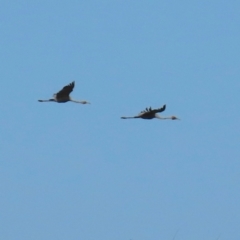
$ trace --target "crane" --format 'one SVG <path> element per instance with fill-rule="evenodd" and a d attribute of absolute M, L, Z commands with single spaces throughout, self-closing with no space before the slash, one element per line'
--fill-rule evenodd
<path fill-rule="evenodd" d="M 181 120 L 175 116 L 166 117 L 162 117 L 156 113 L 158 113 L 162 112 L 166 109 L 166 105 L 163 105 L 163 107 L 156 109 L 152 109 L 151 107 L 147 108 L 139 113 L 137 116 L 129 117 L 121 117 L 121 119 L 128 119 L 139 118 L 146 119 L 151 120 L 149 119 L 157 118 L 163 120 L 169 119 L 174 120 Z"/>
<path fill-rule="evenodd" d="M 75 83 L 74 81 L 68 85 L 64 86 L 60 91 L 55 94 L 54 94 L 52 99 L 44 100 L 37 100 L 40 102 L 53 102 L 64 103 L 69 101 L 77 103 L 86 104 L 90 104 L 90 103 L 84 100 L 82 101 L 74 100 L 70 97 L 70 93 L 72 92 L 75 85 Z"/>

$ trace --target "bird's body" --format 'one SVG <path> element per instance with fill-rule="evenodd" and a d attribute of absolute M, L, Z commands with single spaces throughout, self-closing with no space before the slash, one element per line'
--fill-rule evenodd
<path fill-rule="evenodd" d="M 178 118 L 174 116 L 168 117 L 162 117 L 156 113 L 162 112 L 166 109 L 166 105 L 163 105 L 163 107 L 158 109 L 146 108 L 145 110 L 140 112 L 137 116 L 129 117 L 120 117 L 123 119 L 127 119 L 140 118 L 149 120 L 155 118 L 157 118 L 163 120 L 167 119 L 176 120 L 181 120 L 179 119 Z"/>
<path fill-rule="evenodd" d="M 77 103 L 86 104 L 90 102 L 84 101 L 80 101 L 74 100 L 70 97 L 70 93 L 72 92 L 75 85 L 75 82 L 73 82 L 68 85 L 63 87 L 58 93 L 54 94 L 52 99 L 44 100 L 37 100 L 40 102 L 51 102 L 64 103 L 70 101 Z"/>

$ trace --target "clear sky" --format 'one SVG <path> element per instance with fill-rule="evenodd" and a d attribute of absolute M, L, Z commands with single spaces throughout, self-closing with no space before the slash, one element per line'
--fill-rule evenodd
<path fill-rule="evenodd" d="M 1 0 L 0 5 L 0 75 L 1 79 L 0 150 L 0 239 L 9 240 L 158 240 L 172 240 L 177 231 L 176 240 L 240 240 L 240 115 L 239 111 L 240 67 L 240 14 L 240 2 L 235 0 L 181 0 L 121 0 L 77 0 L 59 1 L 55 0 L 17 1 Z M 92 105 L 84 105 L 73 103 L 39 103 L 37 99 L 47 99 L 73 80 L 77 83 L 71 97 L 80 100 L 88 100 Z M 135 115 L 147 107 L 157 108 L 168 105 L 162 116 L 177 115 L 182 121 L 160 120 L 154 119 L 149 121 L 140 119 L 122 120 L 121 116 Z"/>

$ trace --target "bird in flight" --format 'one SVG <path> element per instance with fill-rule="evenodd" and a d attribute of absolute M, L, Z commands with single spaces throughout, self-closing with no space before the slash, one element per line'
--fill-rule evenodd
<path fill-rule="evenodd" d="M 82 101 L 73 100 L 70 96 L 71 91 L 72 92 L 75 85 L 75 83 L 74 81 L 68 85 L 63 87 L 58 93 L 54 94 L 52 99 L 44 100 L 37 100 L 40 102 L 53 102 L 64 103 L 69 101 L 77 103 L 86 104 L 90 104 L 90 103 L 84 100 Z"/>
<path fill-rule="evenodd" d="M 151 120 L 149 119 L 157 118 L 163 120 L 167 119 L 176 120 L 181 120 L 175 116 L 166 117 L 162 117 L 156 113 L 158 113 L 162 112 L 166 109 L 166 105 L 162 105 L 164 106 L 158 109 L 152 109 L 151 107 L 147 108 L 143 111 L 140 112 L 137 116 L 129 117 L 121 117 L 121 119 L 128 119 L 139 118 L 146 119 Z"/>

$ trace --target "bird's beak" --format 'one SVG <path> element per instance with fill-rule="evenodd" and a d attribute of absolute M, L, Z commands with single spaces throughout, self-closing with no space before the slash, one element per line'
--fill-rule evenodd
<path fill-rule="evenodd" d="M 180 120 L 180 119 L 174 116 L 173 115 L 172 120 Z"/>

